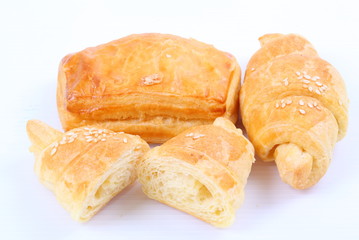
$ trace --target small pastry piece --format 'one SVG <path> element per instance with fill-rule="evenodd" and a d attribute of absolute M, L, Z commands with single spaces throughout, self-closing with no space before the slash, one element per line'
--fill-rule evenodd
<path fill-rule="evenodd" d="M 249 63 L 240 96 L 240 101 L 242 120 L 250 139 L 254 146 L 259 157 L 265 161 L 271 161 L 275 160 L 282 180 L 297 189 L 303 189 L 311 187 L 321 179 L 327 170 L 333 151 L 336 142 L 344 137 L 347 129 L 348 119 L 348 99 L 344 82 L 337 70 L 330 64 L 319 57 L 313 46 L 305 39 L 299 35 L 267 34 L 260 38 L 262 47 L 254 54 Z"/>
<path fill-rule="evenodd" d="M 231 54 L 217 50 L 213 46 L 191 39 L 182 38 L 174 35 L 150 33 L 132 35 L 101 45 L 68 55 L 60 63 L 58 79 L 57 100 L 58 112 L 64 129 L 68 130 L 85 125 L 94 125 L 113 130 L 139 135 L 148 142 L 161 143 L 193 126 L 212 123 L 218 117 L 224 116 L 235 122 L 238 115 L 238 95 L 240 84 L 240 68 L 236 60 Z"/>
<path fill-rule="evenodd" d="M 254 160 L 254 150 L 252 145 L 242 134 L 241 129 L 236 129 L 232 122 L 224 118 L 217 118 L 213 124 L 193 127 L 187 130 L 158 147 L 151 149 L 140 161 L 137 169 L 139 180 L 142 184 L 144 193 L 151 198 L 188 213 L 217 227 L 227 227 L 233 223 L 236 211 L 240 206 L 244 198 L 244 188 Z"/>
<path fill-rule="evenodd" d="M 91 127 L 85 127 L 74 129 L 65 133 L 60 132 L 37 120 L 30 120 L 27 124 L 27 132 L 32 144 L 30 150 L 34 153 L 36 158 L 35 167 L 35 172 L 43 184 L 53 191 L 59 201 L 65 209 L 69 211 L 73 219 L 80 221 L 87 221 L 103 207 L 108 202 L 123 189 L 134 182 L 136 178 L 135 167 L 138 160 L 143 154 L 149 150 L 148 144 L 138 136 L 121 133 L 116 133 L 109 130 Z"/>

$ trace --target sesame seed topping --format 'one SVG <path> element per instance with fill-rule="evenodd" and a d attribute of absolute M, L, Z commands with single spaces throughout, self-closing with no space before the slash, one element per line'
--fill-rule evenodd
<path fill-rule="evenodd" d="M 299 77 L 301 74 L 298 70 L 296 73 Z"/>
<path fill-rule="evenodd" d="M 205 136 L 206 135 L 200 134 L 198 134 L 194 136 L 193 137 L 194 140 Z"/>
<path fill-rule="evenodd" d="M 299 111 L 302 115 L 306 114 L 306 111 L 302 109 L 299 109 Z"/>
<path fill-rule="evenodd" d="M 168 58 L 169 58 L 173 57 L 169 54 L 166 54 L 167 59 Z"/>
<path fill-rule="evenodd" d="M 58 143 L 61 145 L 66 144 L 66 141 L 64 140 L 62 140 Z"/>
<path fill-rule="evenodd" d="M 52 156 L 56 153 L 57 149 L 58 148 L 53 148 L 50 153 L 51 157 Z"/>
<path fill-rule="evenodd" d="M 286 78 L 282 80 L 285 86 L 288 86 L 289 82 L 288 84 L 288 78 Z"/>
<path fill-rule="evenodd" d="M 278 102 L 277 102 L 275 106 L 277 108 L 280 106 Z"/>
<path fill-rule="evenodd" d="M 162 82 L 161 76 L 160 75 L 156 73 L 156 74 L 149 75 L 141 78 L 143 84 L 148 86 L 160 83 Z"/>
<path fill-rule="evenodd" d="M 316 82 L 314 83 L 318 86 L 322 86 L 323 84 L 320 82 Z"/>
<path fill-rule="evenodd" d="M 129 142 L 128 141 L 127 138 L 124 138 L 123 141 L 125 143 Z"/>
<path fill-rule="evenodd" d="M 304 101 L 303 100 L 299 100 L 299 105 L 303 106 L 304 105 Z"/>
<path fill-rule="evenodd" d="M 289 100 L 288 98 L 287 103 L 289 106 L 292 102 L 292 100 L 290 99 Z"/>
<path fill-rule="evenodd" d="M 321 92 L 317 89 L 316 88 L 315 92 L 320 95 L 321 95 Z"/>
<path fill-rule="evenodd" d="M 306 74 L 305 73 L 304 78 L 305 78 L 309 80 L 310 78 L 311 80 L 311 76 Z"/>
<path fill-rule="evenodd" d="M 311 103 L 306 104 L 309 106 L 307 107 L 313 108 L 313 104 Z"/>
<path fill-rule="evenodd" d="M 94 140 L 91 138 L 92 139 L 87 139 L 86 142 L 90 142 Z"/>
<path fill-rule="evenodd" d="M 303 78 L 302 74 L 301 76 L 298 76 L 297 79 L 299 79 L 299 80 Z"/>
<path fill-rule="evenodd" d="M 279 102 L 284 103 L 284 99 L 283 99 Z"/>
<path fill-rule="evenodd" d="M 307 75 L 307 72 L 305 71 L 302 72 L 304 73 L 302 74 Z"/>
<path fill-rule="evenodd" d="M 251 71 L 255 71 L 255 68 L 251 68 Z"/>
<path fill-rule="evenodd" d="M 106 141 L 106 138 L 102 138 L 101 141 Z"/>
<path fill-rule="evenodd" d="M 72 143 L 74 140 L 74 138 L 70 138 L 72 139 L 69 139 L 68 143 Z"/>
<path fill-rule="evenodd" d="M 195 134 L 193 133 L 189 133 L 185 135 L 187 137 L 191 137 Z"/>
<path fill-rule="evenodd" d="M 136 146 L 135 149 L 136 150 L 140 149 L 141 147 L 140 146 Z"/>
<path fill-rule="evenodd" d="M 284 108 L 286 105 L 286 103 L 282 103 L 281 106 L 281 108 Z"/>
<path fill-rule="evenodd" d="M 318 106 L 316 106 L 316 109 L 320 111 L 322 109 Z"/>
<path fill-rule="evenodd" d="M 311 93 L 313 90 L 314 89 L 310 86 L 309 85 L 308 89 Z"/>
<path fill-rule="evenodd" d="M 98 139 L 94 139 L 94 142 L 97 143 L 98 141 Z"/>
<path fill-rule="evenodd" d="M 314 81 L 319 80 L 321 78 L 318 76 L 313 76 L 312 79 Z"/>
<path fill-rule="evenodd" d="M 315 107 L 319 106 L 318 105 L 317 102 L 314 102 L 313 105 Z"/>
<path fill-rule="evenodd" d="M 309 84 L 311 82 L 308 80 L 303 80 L 303 83 Z"/>

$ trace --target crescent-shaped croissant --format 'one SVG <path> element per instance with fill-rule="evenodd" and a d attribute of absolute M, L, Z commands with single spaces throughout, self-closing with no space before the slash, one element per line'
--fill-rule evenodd
<path fill-rule="evenodd" d="M 74 129 L 65 133 L 56 130 L 42 122 L 37 120 L 30 120 L 27 124 L 27 132 L 32 144 L 30 149 L 34 154 L 36 158 L 35 165 L 35 172 L 43 184 L 53 191 L 59 201 L 75 220 L 80 221 L 87 221 L 117 194 L 127 186 L 133 183 L 136 179 L 135 167 L 139 158 L 150 149 L 148 144 L 138 136 L 131 135 L 123 133 L 116 133 L 109 130 L 95 127 L 83 127 Z"/>
<path fill-rule="evenodd" d="M 294 34 L 285 35 L 281 34 L 266 34 L 259 39 L 262 46 L 253 56 L 248 64 L 243 86 L 240 93 L 240 106 L 243 123 L 259 157 L 265 161 L 271 161 L 275 160 L 282 180 L 297 189 L 304 189 L 312 186 L 318 182 L 327 170 L 331 159 L 335 143 L 344 137 L 347 128 L 348 116 L 348 99 L 344 82 L 337 70 L 330 64 L 319 57 L 316 51 L 310 43 L 302 37 Z"/>

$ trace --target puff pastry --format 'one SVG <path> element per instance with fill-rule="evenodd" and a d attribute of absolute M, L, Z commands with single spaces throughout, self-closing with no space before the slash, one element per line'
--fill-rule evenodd
<path fill-rule="evenodd" d="M 58 110 L 62 124 L 65 130 L 87 125 L 95 125 L 117 131 L 123 131 L 133 134 L 138 134 L 147 141 L 161 143 L 192 126 L 212 123 L 216 117 L 224 116 L 235 122 L 238 114 L 238 95 L 240 84 L 240 68 L 236 60 L 232 55 L 218 50 L 214 47 L 192 39 L 186 39 L 173 35 L 152 33 L 131 35 L 96 47 L 88 48 L 77 53 L 67 55 L 61 62 L 59 68 L 57 98 Z"/>
<path fill-rule="evenodd" d="M 149 148 L 148 144 L 138 136 L 121 133 L 116 133 L 106 129 L 82 127 L 63 133 L 54 129 L 42 122 L 35 120 L 30 120 L 27 124 L 27 132 L 32 144 L 30 149 L 36 156 L 35 171 L 41 182 L 51 190 L 56 196 L 58 200 L 70 213 L 73 218 L 78 221 L 87 221 L 118 193 L 127 186 L 134 182 L 136 178 L 135 165 L 138 160 Z"/>
<path fill-rule="evenodd" d="M 282 180 L 297 189 L 304 189 L 312 186 L 317 183 L 326 172 L 330 162 L 335 144 L 339 140 L 344 137 L 347 129 L 348 117 L 348 99 L 344 82 L 337 70 L 330 64 L 319 57 L 313 46 L 303 37 L 293 34 L 286 35 L 280 34 L 266 34 L 259 39 L 262 46 L 252 57 L 247 68 L 243 86 L 240 93 L 240 102 L 242 119 L 249 137 L 255 148 L 258 155 L 265 161 L 271 161 L 275 160 Z"/>
<path fill-rule="evenodd" d="M 252 145 L 242 134 L 241 129 L 236 129 L 232 122 L 225 118 L 216 118 L 213 125 L 205 125 L 193 127 L 187 130 L 158 147 L 151 149 L 140 161 L 137 168 L 139 180 L 145 194 L 152 198 L 190 214 L 218 227 L 225 227 L 232 224 L 237 210 L 244 199 L 244 188 L 254 160 L 254 150 Z"/>

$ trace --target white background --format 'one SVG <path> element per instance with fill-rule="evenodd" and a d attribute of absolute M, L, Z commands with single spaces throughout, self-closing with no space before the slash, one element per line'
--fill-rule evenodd
<path fill-rule="evenodd" d="M 317 1 L 313 0 L 283 1 L 276 0 L 264 1 L 193 1 L 133 1 L 0 1 L 0 64 L 1 68 L 0 83 L 1 122 L 0 207 L 0 239 L 203 239 L 359 239 L 359 159 L 358 155 L 359 141 L 359 81 L 358 77 L 359 63 L 359 22 L 356 1 Z M 300 33 L 314 44 L 322 58 L 330 62 L 340 71 L 346 82 L 351 102 L 349 129 L 346 137 L 336 145 L 332 163 L 325 177 L 313 188 L 303 191 L 294 190 L 280 181 L 275 165 L 256 162 L 247 184 L 245 202 L 238 212 L 234 225 L 227 229 L 217 229 L 191 216 L 149 199 L 142 193 L 138 184 L 120 194 L 89 222 L 84 224 L 74 222 L 56 200 L 53 194 L 39 183 L 33 171 L 34 158 L 28 151 L 29 143 L 24 129 L 27 119 L 40 119 L 61 130 L 55 103 L 55 94 L 58 62 L 66 54 L 103 43 L 134 33 L 155 32 L 176 34 L 185 37 L 192 37 L 235 55 L 243 70 L 252 54 L 259 48 L 258 37 L 266 33 L 276 32 L 285 33 Z"/>

